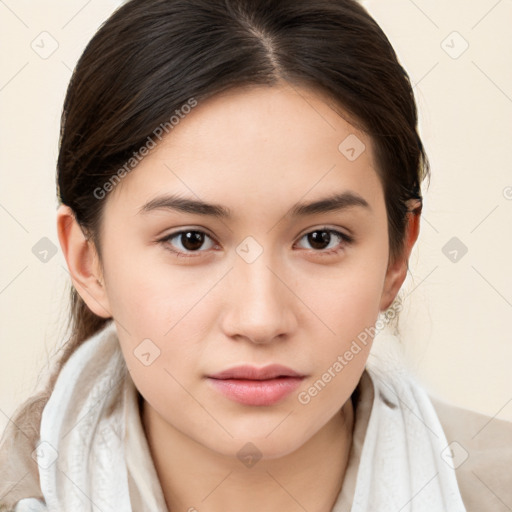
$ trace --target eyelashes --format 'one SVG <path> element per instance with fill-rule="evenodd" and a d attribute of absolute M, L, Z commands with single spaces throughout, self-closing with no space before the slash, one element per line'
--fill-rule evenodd
<path fill-rule="evenodd" d="M 342 246 L 352 242 L 352 238 L 340 231 L 329 228 L 320 228 L 309 232 L 303 235 L 299 240 L 308 239 L 308 243 L 318 244 L 322 245 L 323 243 L 328 242 L 328 248 L 313 248 L 314 252 L 319 252 L 323 254 L 331 254 L 339 252 L 343 248 Z M 333 238 L 337 238 L 341 241 L 333 247 L 329 247 Z M 327 238 L 324 236 L 317 237 L 318 233 L 327 234 Z"/>
<path fill-rule="evenodd" d="M 190 258 L 199 257 L 214 247 L 219 247 L 212 237 L 202 230 L 194 229 L 187 229 L 172 233 L 157 241 L 163 244 L 165 248 L 178 257 Z M 306 238 L 311 249 L 306 248 L 302 250 L 310 251 L 316 255 L 324 256 L 337 254 L 354 241 L 352 237 L 340 231 L 330 228 L 325 227 L 315 229 L 306 233 L 300 237 L 299 242 Z M 199 250 L 208 239 L 210 241 L 206 250 Z M 176 239 L 181 247 L 177 247 L 170 242 Z M 338 240 L 338 243 L 332 246 L 331 242 Z M 318 245 L 322 246 L 327 244 L 327 247 L 318 248 Z"/>
<path fill-rule="evenodd" d="M 190 229 L 188 230 L 183 230 L 169 235 L 161 240 L 170 251 L 175 253 L 178 257 L 196 257 L 197 253 L 206 252 L 191 249 L 184 246 L 183 241 L 187 245 L 197 246 L 198 242 L 201 246 L 206 238 L 213 240 L 208 234 L 202 231 Z M 171 240 L 176 238 L 179 239 L 183 249 L 176 250 L 176 248 L 172 248 Z M 196 254 L 189 254 L 192 252 Z"/>

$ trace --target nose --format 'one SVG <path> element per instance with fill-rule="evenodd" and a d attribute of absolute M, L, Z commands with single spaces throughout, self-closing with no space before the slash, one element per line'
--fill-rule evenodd
<path fill-rule="evenodd" d="M 297 326 L 296 305 L 296 300 L 294 295 L 285 279 L 269 263 L 262 255 L 255 262 L 247 263 L 241 259 L 235 263 L 235 268 L 230 272 L 228 286 L 230 291 L 228 291 L 222 319 L 222 327 L 225 334 L 233 339 L 247 339 L 253 343 L 262 344 L 269 343 L 278 339 L 285 339 L 294 332 Z"/>

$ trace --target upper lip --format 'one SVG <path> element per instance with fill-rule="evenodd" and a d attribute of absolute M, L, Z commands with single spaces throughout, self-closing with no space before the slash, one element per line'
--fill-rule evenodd
<path fill-rule="evenodd" d="M 216 379 L 235 379 L 258 380 L 266 380 L 281 377 L 303 377 L 305 376 L 285 366 L 277 364 L 272 364 L 259 368 L 254 366 L 246 365 L 236 366 L 208 376 L 208 377 Z"/>

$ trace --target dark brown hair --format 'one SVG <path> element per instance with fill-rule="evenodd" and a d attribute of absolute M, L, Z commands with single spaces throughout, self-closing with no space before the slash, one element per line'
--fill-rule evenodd
<path fill-rule="evenodd" d="M 72 209 L 78 222 L 93 241 L 101 258 L 99 235 L 104 203 L 94 192 L 116 174 L 162 123 L 192 98 L 199 102 L 231 88 L 255 85 L 271 86 L 283 81 L 321 91 L 373 140 L 378 173 L 384 190 L 389 230 L 390 262 L 402 253 L 409 199 L 419 199 L 421 212 L 421 182 L 429 173 L 428 161 L 417 130 L 417 110 L 410 81 L 385 34 L 362 6 L 353 0 L 131 0 L 120 7 L 99 29 L 87 46 L 76 66 L 67 91 L 62 116 L 57 173 L 58 199 Z M 80 344 L 100 329 L 107 321 L 91 312 L 75 289 L 71 288 L 71 334 L 45 392 L 27 402 L 15 421 L 22 429 L 29 410 L 37 410 L 35 425 L 39 425 L 40 413 L 50 394 L 60 369 Z"/>

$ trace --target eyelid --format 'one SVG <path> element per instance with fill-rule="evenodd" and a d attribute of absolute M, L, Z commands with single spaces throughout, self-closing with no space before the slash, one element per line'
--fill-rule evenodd
<path fill-rule="evenodd" d="M 165 248 L 179 257 L 194 257 L 201 256 L 202 253 L 206 253 L 210 250 L 201 250 L 185 252 L 171 248 L 172 247 L 169 240 L 179 235 L 189 232 L 195 231 L 204 234 L 213 241 L 216 246 L 220 245 L 216 239 L 204 228 L 186 227 L 170 233 L 159 239 L 158 242 L 163 243 Z M 310 228 L 298 236 L 297 242 L 299 241 L 307 235 L 316 231 L 325 231 L 335 235 L 342 239 L 342 241 L 338 246 L 348 245 L 354 242 L 354 237 L 344 232 L 339 228 L 335 228 L 327 226 L 321 226 L 314 228 Z M 340 251 L 343 249 L 339 248 L 333 248 L 326 250 L 300 249 L 306 251 L 310 251 L 315 254 L 322 255 L 329 255 Z"/>
<path fill-rule="evenodd" d="M 302 233 L 298 237 L 299 240 L 306 235 L 316 231 L 325 231 L 340 235 L 344 239 L 348 241 L 353 241 L 354 237 L 352 233 L 347 229 L 325 225 L 321 225 L 317 227 L 309 228 Z"/>
<path fill-rule="evenodd" d="M 189 227 L 185 228 L 180 228 L 179 230 L 169 233 L 162 237 L 157 240 L 158 243 L 162 243 L 166 249 L 174 254 L 179 257 L 194 257 L 199 256 L 203 253 L 207 253 L 210 249 L 205 250 L 189 251 L 187 252 L 175 249 L 173 247 L 170 243 L 170 239 L 174 238 L 182 234 L 189 232 L 198 232 L 206 236 L 211 239 L 214 245 L 218 246 L 219 245 L 218 241 L 204 228 Z"/>
<path fill-rule="evenodd" d="M 311 233 L 318 231 L 323 231 L 328 232 L 333 235 L 338 237 L 342 240 L 335 248 L 319 250 L 309 249 L 300 249 L 311 252 L 316 255 L 331 255 L 340 252 L 344 247 L 353 243 L 354 241 L 354 237 L 344 232 L 338 228 L 334 228 L 327 226 L 321 226 L 313 229 L 309 229 L 298 237 L 298 241 L 302 240 L 306 236 Z"/>
<path fill-rule="evenodd" d="M 197 226 L 181 227 L 176 229 L 176 231 L 172 231 L 160 237 L 159 236 L 159 241 L 168 239 L 184 233 L 191 232 L 198 232 L 203 234 L 207 236 L 213 240 L 218 243 L 214 235 L 212 235 L 210 231 L 206 228 Z"/>

